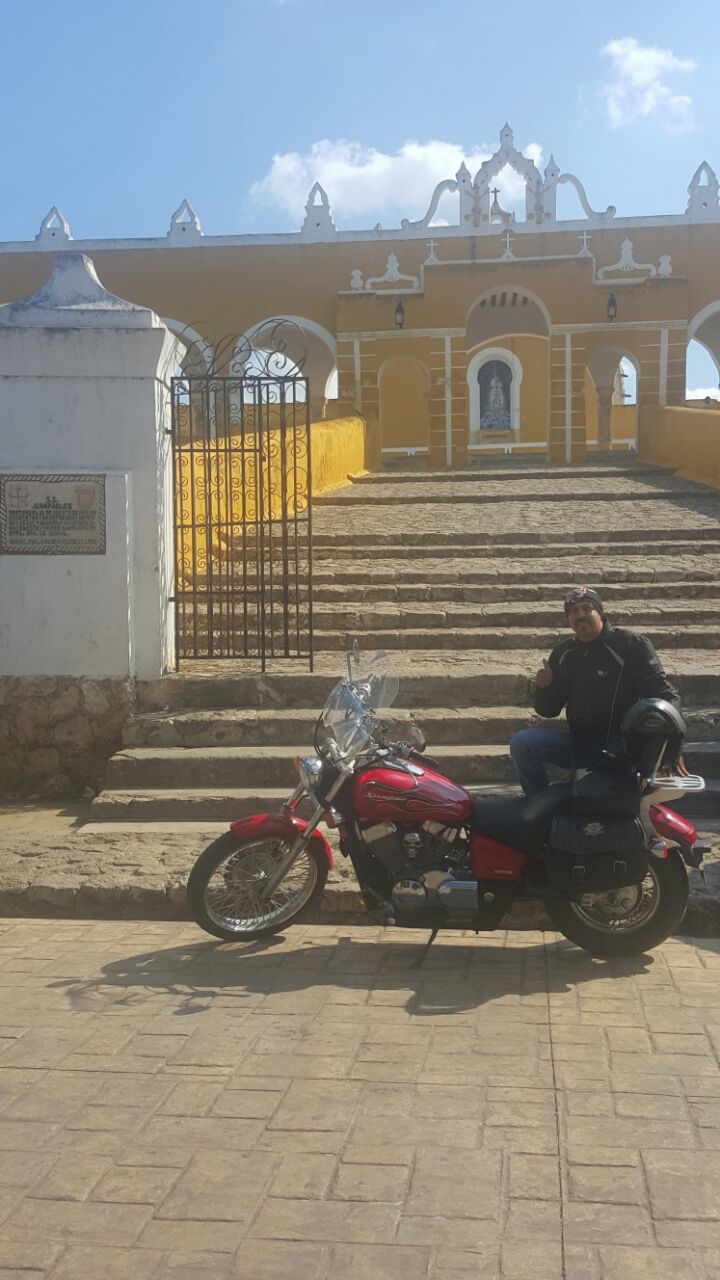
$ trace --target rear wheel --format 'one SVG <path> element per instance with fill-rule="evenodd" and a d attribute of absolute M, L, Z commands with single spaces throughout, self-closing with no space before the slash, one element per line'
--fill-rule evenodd
<path fill-rule="evenodd" d="M 200 927 L 217 937 L 230 941 L 245 940 L 270 935 L 295 922 L 315 905 L 323 893 L 328 871 L 326 856 L 311 839 L 269 899 L 261 900 L 262 891 L 281 860 L 289 850 L 288 843 L 277 837 L 262 837 L 242 842 L 231 832 L 227 832 L 204 850 L 190 873 L 187 889 L 187 901 L 193 917 Z"/>
<path fill-rule="evenodd" d="M 586 895 L 578 901 L 547 899 L 544 904 L 555 927 L 571 941 L 593 954 L 601 956 L 640 954 L 660 944 L 680 925 L 686 910 L 688 897 L 688 880 L 683 861 L 674 850 L 664 860 L 651 856 L 648 871 L 642 883 L 605 894 Z"/>

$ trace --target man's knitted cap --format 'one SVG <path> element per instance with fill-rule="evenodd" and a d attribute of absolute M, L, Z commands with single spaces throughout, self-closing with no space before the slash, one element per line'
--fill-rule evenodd
<path fill-rule="evenodd" d="M 587 586 L 579 586 L 574 588 L 566 595 L 564 603 L 564 611 L 567 619 L 572 606 L 582 601 L 586 601 L 594 606 L 604 619 L 605 616 L 603 603 L 599 593 L 595 590 Z"/>

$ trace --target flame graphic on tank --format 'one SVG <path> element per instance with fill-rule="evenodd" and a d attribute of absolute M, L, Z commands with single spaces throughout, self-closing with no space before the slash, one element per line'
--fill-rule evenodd
<path fill-rule="evenodd" d="M 378 802 L 387 801 L 410 812 L 426 812 L 428 805 L 427 797 L 416 797 L 411 793 L 402 793 L 390 788 L 384 787 L 376 783 L 371 783 L 362 789 L 366 799 Z M 454 811 L 456 802 L 454 800 L 446 801 L 434 798 L 432 804 L 434 809 Z"/>

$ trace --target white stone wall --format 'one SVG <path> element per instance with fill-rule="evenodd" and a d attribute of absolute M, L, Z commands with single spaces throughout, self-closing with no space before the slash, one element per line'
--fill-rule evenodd
<path fill-rule="evenodd" d="M 172 659 L 172 619 L 168 598 L 172 590 L 171 456 L 169 430 L 169 381 L 178 363 L 177 342 L 151 312 L 119 302 L 101 288 L 87 259 L 82 259 L 87 279 L 59 289 L 46 286 L 32 299 L 0 309 L 0 374 L 0 468 L 3 472 L 106 473 L 107 551 L 105 555 L 0 555 L 0 675 L 30 675 L 156 678 Z"/>

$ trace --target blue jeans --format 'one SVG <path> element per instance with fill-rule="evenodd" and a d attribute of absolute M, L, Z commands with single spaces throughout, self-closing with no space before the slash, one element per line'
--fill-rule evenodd
<path fill-rule="evenodd" d="M 573 742 L 568 732 L 556 731 L 540 728 L 532 728 L 520 731 L 513 736 L 509 744 L 510 754 L 518 773 L 520 782 L 526 795 L 531 795 L 549 786 L 549 781 L 544 765 L 549 764 L 570 770 L 575 767 L 575 755 Z"/>

